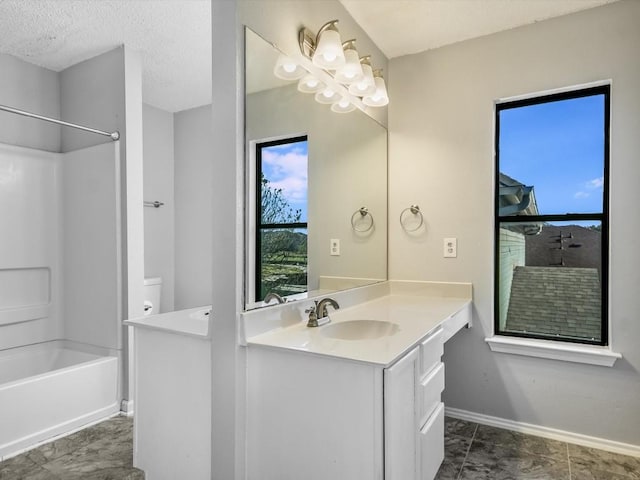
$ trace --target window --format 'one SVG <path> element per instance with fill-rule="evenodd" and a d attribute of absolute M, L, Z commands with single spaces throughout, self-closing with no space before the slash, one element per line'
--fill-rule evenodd
<path fill-rule="evenodd" d="M 609 122 L 609 85 L 585 89 L 504 103 L 496 104 L 495 254 L 495 333 L 501 335 L 556 340 L 606 346 L 608 341 L 607 320 Z"/>
<path fill-rule="evenodd" d="M 255 300 L 262 301 L 267 293 L 275 293 L 282 296 L 307 292 L 307 172 L 308 160 L 307 137 L 302 136 L 281 140 L 257 143 L 256 147 L 257 189 L 256 193 Z"/>

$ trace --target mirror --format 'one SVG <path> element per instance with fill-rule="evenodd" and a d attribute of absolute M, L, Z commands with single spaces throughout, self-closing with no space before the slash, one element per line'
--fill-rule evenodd
<path fill-rule="evenodd" d="M 247 183 L 245 309 L 277 304 L 278 297 L 273 294 L 268 302 L 263 301 L 267 293 L 274 293 L 288 300 L 306 298 L 386 280 L 387 276 L 387 130 L 359 109 L 345 114 L 332 112 L 329 105 L 317 104 L 313 95 L 299 92 L 296 81 L 282 81 L 272 74 L 280 51 L 246 27 L 245 58 L 246 82 L 245 115 L 246 122 L 245 141 Z"/>

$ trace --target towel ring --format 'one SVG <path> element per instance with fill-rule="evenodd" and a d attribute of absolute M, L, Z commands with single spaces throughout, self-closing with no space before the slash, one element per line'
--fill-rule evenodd
<path fill-rule="evenodd" d="M 400 217 L 400 223 L 403 229 L 407 232 L 414 232 L 421 228 L 424 222 L 424 218 L 419 206 L 417 205 L 412 205 L 406 208 L 401 212 Z M 419 221 L 418 225 L 414 228 L 408 229 L 405 225 L 405 219 L 408 217 L 405 215 L 408 211 L 415 216 L 419 216 Z"/>
<path fill-rule="evenodd" d="M 373 227 L 374 222 L 372 216 L 369 211 L 367 207 L 362 207 L 355 211 L 351 218 L 351 224 L 353 229 L 357 232 L 364 233 L 370 231 Z M 363 229 L 362 223 L 366 222 L 366 217 L 369 217 L 368 227 L 366 223 Z"/>

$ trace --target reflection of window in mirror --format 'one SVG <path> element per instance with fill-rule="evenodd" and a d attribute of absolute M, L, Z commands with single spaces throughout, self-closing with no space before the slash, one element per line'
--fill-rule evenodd
<path fill-rule="evenodd" d="M 308 159 L 307 136 L 296 137 L 255 143 L 256 173 L 256 201 L 255 276 L 255 301 L 262 301 L 269 292 L 284 296 L 307 292 L 307 226 L 307 181 Z"/>

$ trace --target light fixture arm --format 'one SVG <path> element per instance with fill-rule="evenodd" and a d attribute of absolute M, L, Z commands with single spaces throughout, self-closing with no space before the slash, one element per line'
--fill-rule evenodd
<path fill-rule="evenodd" d="M 339 21 L 337 19 L 325 23 L 319 30 L 315 36 L 312 31 L 305 27 L 301 28 L 299 32 L 299 45 L 301 53 L 308 58 L 312 58 L 322 33 L 327 30 L 333 30 L 337 31 L 336 25 Z"/>

